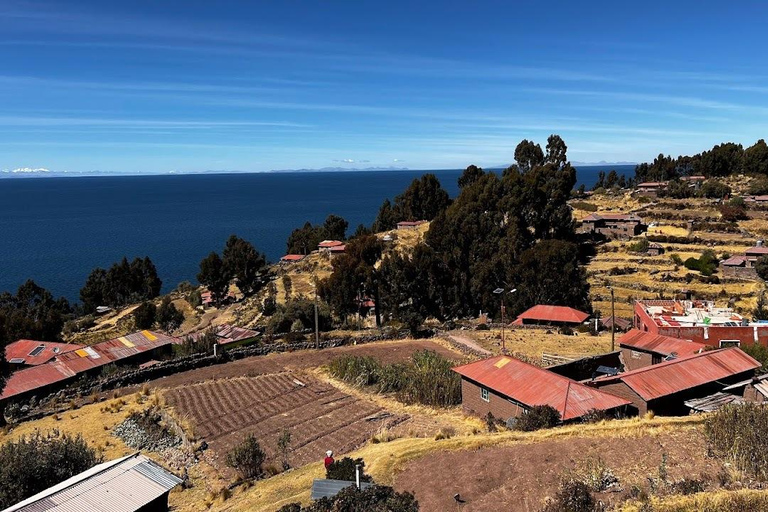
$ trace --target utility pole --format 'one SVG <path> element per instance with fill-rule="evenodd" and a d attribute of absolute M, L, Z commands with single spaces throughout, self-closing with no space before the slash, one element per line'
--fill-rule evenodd
<path fill-rule="evenodd" d="M 503 302 L 503 294 L 501 297 L 501 324 L 502 322 L 501 329 L 502 349 L 502 353 L 506 355 L 505 338 L 505 316 L 504 318 L 505 310 L 505 306 Z"/>
<path fill-rule="evenodd" d="M 318 312 L 317 291 L 317 285 L 315 282 L 314 289 L 314 311 L 315 333 L 316 349 L 320 349 L 319 332 Z"/>
<path fill-rule="evenodd" d="M 614 296 L 614 289 L 610 287 L 611 299 L 611 352 L 615 351 L 615 319 Z"/>

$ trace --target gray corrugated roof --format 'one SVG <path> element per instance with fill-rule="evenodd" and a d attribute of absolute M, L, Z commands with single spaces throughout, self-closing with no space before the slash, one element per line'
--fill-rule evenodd
<path fill-rule="evenodd" d="M 2 512 L 134 512 L 153 500 L 168 492 L 182 481 L 147 458 L 138 453 L 101 464 L 6 509 Z"/>
<path fill-rule="evenodd" d="M 339 493 L 344 488 L 355 485 L 355 482 L 343 480 L 323 479 L 315 479 L 312 486 L 311 495 L 311 500 L 317 500 L 324 497 L 332 497 Z M 370 483 L 361 482 L 361 489 L 364 490 L 374 485 Z"/>

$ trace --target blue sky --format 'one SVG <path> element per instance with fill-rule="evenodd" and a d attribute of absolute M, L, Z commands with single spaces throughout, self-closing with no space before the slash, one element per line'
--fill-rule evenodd
<path fill-rule="evenodd" d="M 730 139 L 748 145 L 768 134 L 767 7 L 757 2 L 528 2 L 236 1 L 29 2 L 0 0 L 0 169 L 44 167 L 55 171 L 172 172 L 215 170 L 258 171 L 291 168 L 401 166 L 417 169 L 460 168 L 472 163 L 488 166 L 510 163 L 515 146 L 523 137 L 543 142 L 550 133 L 560 133 L 568 144 L 571 161 L 646 161 L 660 152 L 676 155 L 696 152 Z"/>

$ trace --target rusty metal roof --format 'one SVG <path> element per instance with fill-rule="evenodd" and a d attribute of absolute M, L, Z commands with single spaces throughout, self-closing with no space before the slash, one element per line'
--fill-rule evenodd
<path fill-rule="evenodd" d="M 318 245 L 319 248 L 329 248 L 343 245 L 344 244 L 342 241 L 334 240 L 322 240 Z"/>
<path fill-rule="evenodd" d="M 692 355 L 704 350 L 707 346 L 701 343 L 678 338 L 660 335 L 641 331 L 638 329 L 632 329 L 618 339 L 619 346 L 642 351 L 652 352 L 666 356 L 674 354 L 680 357 Z"/>
<path fill-rule="evenodd" d="M 182 480 L 167 471 L 146 457 L 137 453 L 98 465 L 4 510 L 3 512 L 135 512 L 180 484 Z"/>
<path fill-rule="evenodd" d="M 511 357 L 501 355 L 453 368 L 458 373 L 468 379 L 530 407 L 537 405 L 549 405 L 560 412 L 562 421 L 580 417 L 592 410 L 608 410 L 628 405 L 629 401 L 598 390 L 562 376 Z"/>
<path fill-rule="evenodd" d="M 288 262 L 300 261 L 300 260 L 304 259 L 305 256 L 300 254 L 287 254 L 280 258 L 281 261 Z"/>
<path fill-rule="evenodd" d="M 601 377 L 592 382 L 596 386 L 622 381 L 646 401 L 652 400 L 753 370 L 761 366 L 760 363 L 736 347 L 705 352 L 684 357 L 612 376 Z"/>
<path fill-rule="evenodd" d="M 24 360 L 19 363 L 27 365 L 37 365 L 45 363 L 60 354 L 82 348 L 81 345 L 52 342 L 31 340 L 27 339 L 20 339 L 6 346 L 5 356 L 8 361 L 15 360 Z"/>
<path fill-rule="evenodd" d="M 178 343 L 179 339 L 152 331 L 144 330 L 90 346 L 83 347 L 73 351 L 60 354 L 50 361 L 32 368 L 22 369 L 11 374 L 0 396 L 0 400 L 8 398 L 56 383 L 75 376 L 80 373 L 124 359 L 140 353 L 173 343 Z"/>
<path fill-rule="evenodd" d="M 254 338 L 260 335 L 260 332 L 254 330 L 240 327 L 236 327 L 228 324 L 222 324 L 214 327 L 217 338 L 217 343 L 220 345 L 224 345 Z M 195 340 L 202 338 L 205 334 L 204 330 L 190 335 L 188 336 Z"/>
<path fill-rule="evenodd" d="M 589 314 L 569 307 L 550 305 L 536 305 L 527 310 L 519 315 L 514 323 L 518 324 L 522 324 L 522 320 L 530 320 L 554 322 L 581 323 L 589 318 Z"/>

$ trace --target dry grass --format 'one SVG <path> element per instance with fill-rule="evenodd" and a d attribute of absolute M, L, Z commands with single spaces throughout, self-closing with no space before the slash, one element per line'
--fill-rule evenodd
<path fill-rule="evenodd" d="M 711 492 L 704 492 L 691 495 L 679 495 L 663 497 L 652 497 L 650 501 L 651 508 L 643 508 L 642 504 L 635 502 L 625 503 L 618 511 L 623 512 L 641 512 L 649 510 L 656 512 L 732 512 L 768 510 L 768 490 L 744 490 L 733 491 L 720 490 Z"/>
<path fill-rule="evenodd" d="M 603 333 L 598 336 L 593 336 L 583 333 L 576 335 L 564 335 L 552 330 L 549 334 L 546 329 L 520 328 L 506 328 L 505 333 L 505 341 L 508 352 L 522 354 L 534 359 L 540 358 L 543 353 L 577 357 L 587 355 L 600 354 L 610 350 L 610 333 Z M 462 331 L 462 335 L 470 338 L 477 342 L 480 346 L 494 353 L 501 353 L 501 329 L 493 329 L 488 331 Z"/>
<path fill-rule="evenodd" d="M 540 442 L 577 437 L 600 438 L 626 438 L 662 434 L 678 429 L 688 429 L 692 431 L 704 421 L 700 415 L 682 418 L 642 419 L 638 418 L 585 425 L 575 425 L 528 433 L 509 431 L 491 434 L 464 435 L 438 440 L 431 438 L 403 438 L 384 443 L 369 444 L 353 453 L 344 455 L 363 458 L 366 463 L 366 470 L 379 484 L 392 485 L 398 472 L 409 462 L 439 450 L 472 450 L 486 447 Z M 211 507 L 215 511 L 273 511 L 288 503 L 295 502 L 308 503 L 313 478 L 322 478 L 324 473 L 321 461 L 273 477 L 245 490 L 238 490 L 225 505 Z M 196 509 L 178 507 L 179 511 L 191 511 Z"/>

